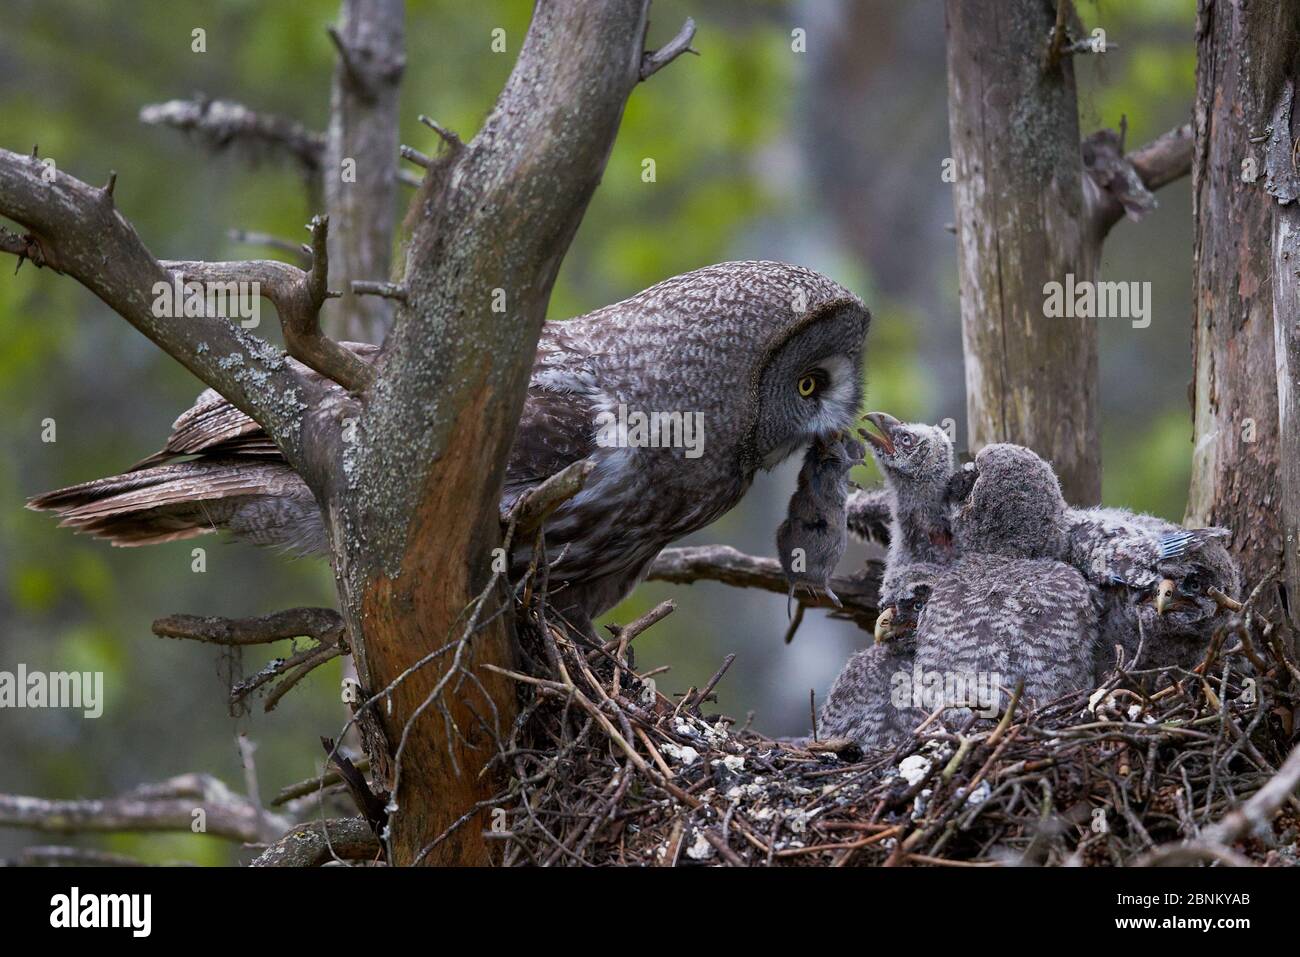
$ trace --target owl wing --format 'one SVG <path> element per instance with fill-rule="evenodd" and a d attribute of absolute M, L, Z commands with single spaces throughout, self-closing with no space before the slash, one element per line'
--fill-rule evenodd
<path fill-rule="evenodd" d="M 163 448 L 132 466 L 129 471 L 148 469 L 178 457 L 200 454 L 218 456 L 251 456 L 266 459 L 283 459 L 278 448 L 260 425 L 213 389 L 201 392 L 194 404 L 178 417 Z M 378 358 L 380 347 L 369 343 L 343 342 L 343 346 L 365 361 L 373 362 Z M 319 381 L 324 377 L 289 357 L 288 361 L 308 380 Z"/>
<path fill-rule="evenodd" d="M 850 532 L 860 540 L 885 545 L 889 544 L 890 534 L 891 512 L 887 490 L 881 489 L 860 489 L 853 491 L 848 497 L 846 503 L 847 524 Z"/>
<path fill-rule="evenodd" d="M 1068 532 L 1069 548 L 1069 562 L 1096 588 L 1104 589 L 1116 586 L 1145 587 L 1151 584 L 1162 539 L 1180 528 L 1160 519 L 1116 509 L 1102 508 L 1073 511 Z"/>
<path fill-rule="evenodd" d="M 530 384 L 509 459 L 501 507 L 504 513 L 527 490 L 570 465 L 590 456 L 596 447 L 596 404 L 592 394 L 587 388 L 570 388 L 565 382 L 552 379 L 539 380 L 535 377 Z"/>

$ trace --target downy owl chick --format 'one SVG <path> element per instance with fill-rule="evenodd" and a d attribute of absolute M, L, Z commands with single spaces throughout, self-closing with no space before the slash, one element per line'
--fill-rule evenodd
<path fill-rule="evenodd" d="M 952 442 L 944 430 L 922 423 L 904 423 L 884 413 L 874 412 L 865 416 L 879 431 L 879 436 L 861 429 L 881 470 L 888 490 L 891 519 L 884 585 L 902 569 L 918 562 L 943 564 L 956 556 L 947 492 L 954 466 Z"/>
<path fill-rule="evenodd" d="M 915 660 L 917 624 L 928 600 L 934 578 L 940 569 L 936 565 L 915 564 L 902 571 L 894 578 L 890 590 L 882 589 L 875 631 L 875 644 L 852 655 L 835 680 L 819 716 L 818 729 L 824 738 L 848 738 L 864 749 L 894 746 L 907 739 L 927 715 L 912 699 L 911 682 Z"/>
<path fill-rule="evenodd" d="M 1241 573 L 1223 543 L 1230 533 L 1224 528 L 1186 529 L 1156 517 L 1114 508 L 1071 509 L 1069 532 L 1069 561 L 1085 575 L 1095 591 L 1101 616 L 1102 636 L 1097 652 L 1096 671 L 1099 679 L 1115 667 L 1115 645 L 1120 645 L 1131 668 L 1179 666 L 1188 670 L 1201 661 L 1214 633 L 1230 613 L 1240 609 Z M 1141 661 L 1133 663 L 1144 637 Z"/>

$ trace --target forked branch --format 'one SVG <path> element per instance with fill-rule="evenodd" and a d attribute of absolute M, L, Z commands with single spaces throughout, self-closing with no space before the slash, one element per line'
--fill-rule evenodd
<path fill-rule="evenodd" d="M 72 276 L 176 360 L 262 425 L 295 465 L 301 458 L 306 410 L 315 403 L 319 388 L 289 366 L 282 352 L 225 317 L 206 310 L 197 315 L 176 315 L 177 310 L 159 306 L 166 299 L 159 294 L 174 285 L 174 278 L 147 249 L 131 224 L 115 209 L 111 189 L 90 186 L 36 157 L 0 149 L 0 213 L 28 230 L 21 253 L 12 239 L 4 240 L 4 251 L 18 252 L 38 265 Z"/>

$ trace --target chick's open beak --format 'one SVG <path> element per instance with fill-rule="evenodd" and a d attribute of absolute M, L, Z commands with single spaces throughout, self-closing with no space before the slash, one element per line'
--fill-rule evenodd
<path fill-rule="evenodd" d="M 1157 614 L 1163 615 L 1165 611 L 1173 602 L 1176 585 L 1173 580 L 1166 578 L 1161 581 L 1157 587 L 1155 603 Z"/>
<path fill-rule="evenodd" d="M 892 624 L 894 616 L 894 608 L 891 606 L 880 611 L 875 624 L 874 633 L 875 644 L 880 644 L 889 640 L 892 636 Z"/>
<path fill-rule="evenodd" d="M 891 436 L 893 428 L 901 424 L 897 419 L 883 412 L 873 412 L 865 414 L 865 419 L 872 424 L 881 432 L 879 436 L 865 430 L 859 430 L 859 434 L 876 450 L 888 455 L 893 455 L 895 448 Z"/>

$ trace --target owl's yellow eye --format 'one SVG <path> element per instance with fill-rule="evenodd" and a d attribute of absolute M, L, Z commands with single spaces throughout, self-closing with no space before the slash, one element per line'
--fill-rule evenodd
<path fill-rule="evenodd" d="M 817 390 L 817 381 L 815 377 L 811 375 L 806 375 L 801 378 L 798 383 L 798 390 L 801 397 L 809 397 Z"/>

